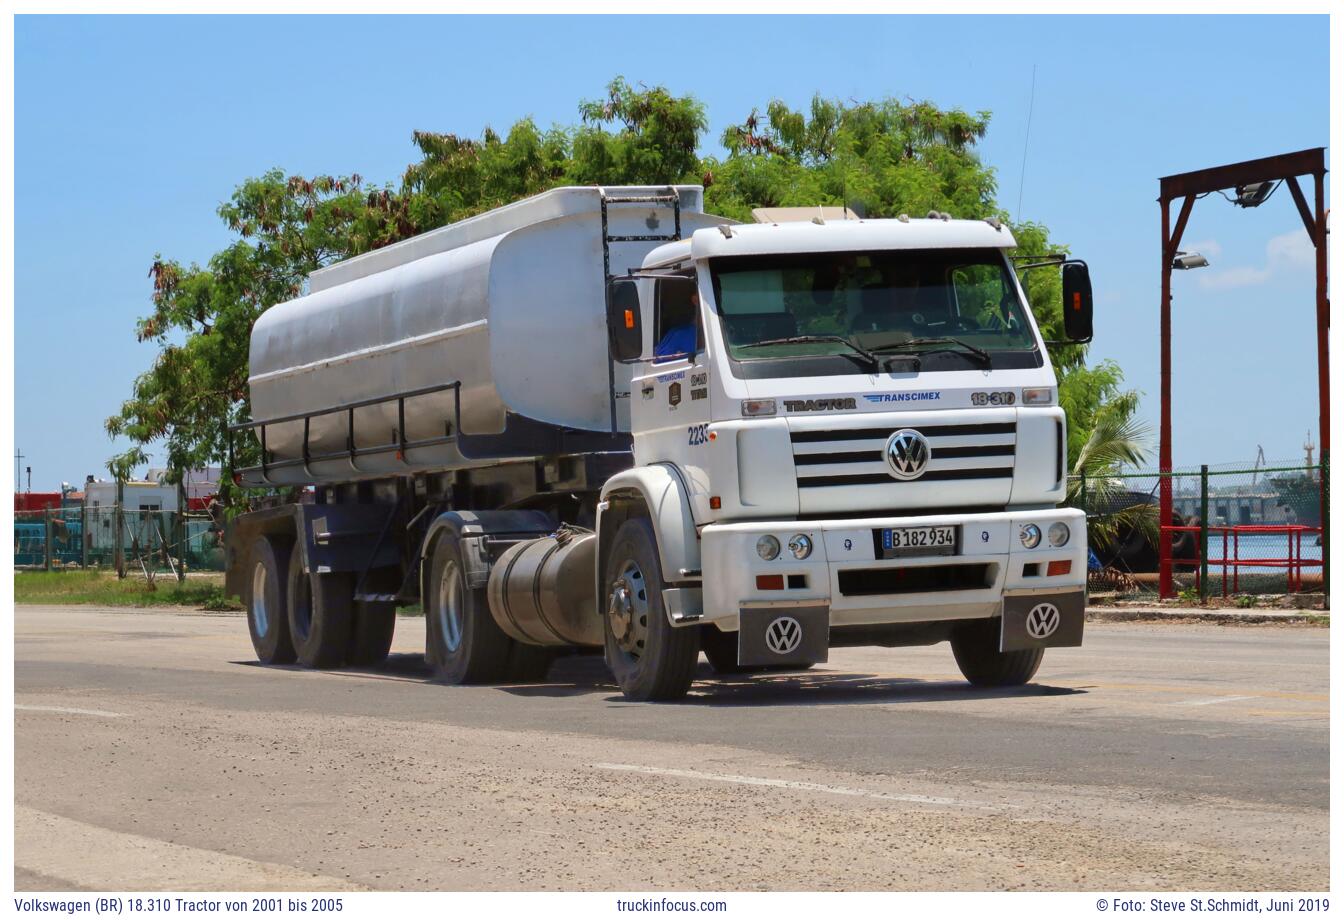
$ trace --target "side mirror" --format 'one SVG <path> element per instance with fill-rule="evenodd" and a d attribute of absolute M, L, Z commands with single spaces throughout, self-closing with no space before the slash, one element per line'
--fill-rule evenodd
<path fill-rule="evenodd" d="M 1067 261 L 1062 266 L 1063 314 L 1065 334 L 1070 342 L 1081 344 L 1091 342 L 1093 335 L 1093 302 L 1089 271 L 1086 263 L 1079 261 Z"/>
<path fill-rule="evenodd" d="M 643 352 L 643 333 L 637 283 L 632 279 L 614 279 L 609 282 L 607 296 L 609 345 L 612 358 L 617 362 L 628 363 L 640 360 Z"/>

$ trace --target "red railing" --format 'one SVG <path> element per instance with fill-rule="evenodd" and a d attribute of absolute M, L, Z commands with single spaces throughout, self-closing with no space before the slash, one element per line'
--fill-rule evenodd
<path fill-rule="evenodd" d="M 1206 561 L 1208 567 L 1221 566 L 1222 596 L 1239 593 L 1241 569 L 1246 567 L 1286 569 L 1287 591 L 1291 593 L 1303 591 L 1303 568 L 1321 569 L 1323 559 L 1316 557 L 1303 557 L 1303 536 L 1322 535 L 1322 528 L 1302 525 L 1208 525 L 1210 551 L 1218 538 L 1223 546 L 1221 558 L 1210 557 Z M 1240 557 L 1240 537 L 1256 535 L 1281 535 L 1286 537 L 1287 557 Z M 1175 526 L 1161 526 L 1162 531 L 1172 533 L 1192 533 L 1196 539 L 1196 555 L 1192 558 L 1165 560 L 1167 564 L 1195 565 L 1197 588 L 1201 570 L 1199 539 L 1201 527 L 1197 525 Z M 1231 591 L 1229 592 L 1229 567 L 1231 571 Z"/>

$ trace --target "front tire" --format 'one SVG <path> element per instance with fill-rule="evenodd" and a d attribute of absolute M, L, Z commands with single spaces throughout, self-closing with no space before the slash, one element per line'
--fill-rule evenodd
<path fill-rule="evenodd" d="M 433 680 L 450 685 L 503 682 L 508 678 L 512 641 L 497 625 L 489 611 L 486 587 L 472 589 L 467 587 L 458 538 L 447 533 L 436 542 L 431 559 L 426 609 L 427 623 L 426 658 L 433 670 Z"/>
<path fill-rule="evenodd" d="M 699 652 L 699 630 L 693 627 L 675 628 L 669 622 L 662 601 L 663 586 L 655 536 L 650 522 L 644 518 L 633 518 L 621 524 L 608 554 L 604 582 L 606 589 L 604 627 L 606 661 L 626 698 L 639 701 L 662 701 L 679 699 L 686 694 L 692 682 Z"/>
<path fill-rule="evenodd" d="M 250 555 L 253 565 L 253 572 L 246 601 L 249 634 L 259 661 L 265 664 L 288 664 L 296 660 L 288 618 L 287 589 L 293 540 L 278 536 L 260 536 L 252 544 Z"/>
<path fill-rule="evenodd" d="M 1043 658 L 1044 649 L 1040 648 L 1003 652 L 998 650 L 1000 619 L 993 618 L 964 624 L 955 629 L 951 638 L 953 653 L 959 668 L 966 679 L 975 686 L 986 687 L 1020 686 L 1030 681 L 1037 671 Z"/>
<path fill-rule="evenodd" d="M 305 573 L 299 564 L 290 567 L 288 598 L 290 630 L 299 662 L 308 667 L 318 669 L 338 668 L 345 663 L 350 643 L 353 617 L 353 573 Z"/>

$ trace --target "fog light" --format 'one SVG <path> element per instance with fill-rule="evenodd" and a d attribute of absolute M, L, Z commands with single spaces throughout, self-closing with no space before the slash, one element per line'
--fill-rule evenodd
<path fill-rule="evenodd" d="M 1055 547 L 1062 547 L 1068 542 L 1070 535 L 1070 531 L 1067 525 L 1062 522 L 1053 522 L 1048 529 L 1047 536 L 1050 544 Z"/>
<path fill-rule="evenodd" d="M 1020 529 L 1019 536 L 1022 546 L 1028 549 L 1033 549 L 1039 545 L 1042 536 L 1040 528 L 1034 524 L 1027 524 Z"/>
<path fill-rule="evenodd" d="M 788 543 L 788 547 L 792 555 L 797 559 L 802 560 L 807 558 L 811 554 L 813 546 L 809 537 L 803 534 L 795 534 Z"/>
<path fill-rule="evenodd" d="M 775 537 L 771 535 L 763 535 L 758 540 L 756 546 L 756 550 L 760 558 L 766 561 L 771 561 L 778 557 L 781 548 L 779 540 Z"/>

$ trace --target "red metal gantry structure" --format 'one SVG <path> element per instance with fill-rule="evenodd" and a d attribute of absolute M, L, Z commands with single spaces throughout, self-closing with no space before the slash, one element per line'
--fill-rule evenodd
<path fill-rule="evenodd" d="M 1162 223 L 1161 305 L 1161 349 L 1160 500 L 1159 593 L 1162 598 L 1174 597 L 1171 552 L 1172 532 L 1168 526 L 1173 509 L 1171 467 L 1171 272 L 1194 202 L 1208 193 L 1278 181 L 1287 185 L 1315 249 L 1318 386 L 1319 395 L 1321 537 L 1323 587 L 1328 599 L 1329 543 L 1328 492 L 1329 461 L 1329 378 L 1328 355 L 1329 313 L 1327 273 L 1324 147 L 1290 153 L 1160 178 L 1160 202 Z M 1308 175 L 1314 178 L 1314 208 L 1309 206 L 1296 177 Z M 1170 204 L 1177 199 L 1183 199 L 1174 229 L 1170 220 Z"/>

